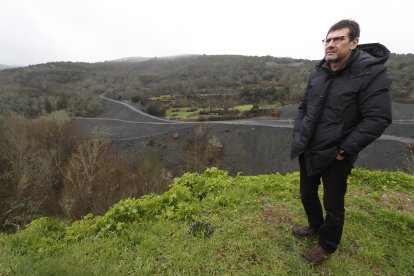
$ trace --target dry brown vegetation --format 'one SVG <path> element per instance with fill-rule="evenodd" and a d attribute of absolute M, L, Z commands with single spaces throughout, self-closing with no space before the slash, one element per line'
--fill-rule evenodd
<path fill-rule="evenodd" d="M 152 178 L 159 179 L 159 171 L 145 169 L 149 164 L 141 164 L 135 172 L 126 166 L 118 156 L 109 150 L 110 142 L 101 136 L 91 139 L 80 139 L 69 118 L 64 116 L 58 119 L 51 117 L 42 117 L 35 119 L 28 119 L 18 116 L 11 116 L 1 119 L 0 156 L 0 226 L 3 231 L 13 231 L 40 216 L 66 216 L 72 219 L 78 218 L 90 212 L 101 213 L 122 197 L 139 196 L 150 191 L 145 187 Z"/>
<path fill-rule="evenodd" d="M 52 200 L 58 195 L 62 181 L 62 170 L 74 147 L 74 131 L 68 118 L 59 120 L 47 118 L 41 118 L 30 120 L 17 116 L 12 116 L 3 120 L 1 125 L 0 152 L 0 158 L 2 165 L 0 169 L 1 189 L 2 190 L 0 208 L 0 223 L 5 230 L 12 229 L 29 222 L 40 213 L 47 215 L 57 213 L 58 206 L 56 200 Z"/>

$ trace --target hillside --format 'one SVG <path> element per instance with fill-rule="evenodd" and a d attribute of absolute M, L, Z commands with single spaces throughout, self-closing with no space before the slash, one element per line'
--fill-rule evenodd
<path fill-rule="evenodd" d="M 12 235 L 0 235 L 0 275 L 124 275 L 183 274 L 292 275 L 309 275 L 313 274 L 336 275 L 414 275 L 414 193 L 414 177 L 397 171 L 390 173 L 356 169 L 350 178 L 346 200 L 347 216 L 342 242 L 337 252 L 321 267 L 313 267 L 305 263 L 300 254 L 317 240 L 297 240 L 291 233 L 292 227 L 306 222 L 300 202 L 298 187 L 299 175 L 295 173 L 284 175 L 277 174 L 256 176 L 229 176 L 226 172 L 211 168 L 200 174 L 186 174 L 175 180 L 170 189 L 161 195 L 149 195 L 141 198 L 121 200 L 102 216 L 87 215 L 84 219 L 69 224 L 59 219 L 43 218 L 34 221 L 20 232 Z"/>
<path fill-rule="evenodd" d="M 64 109 L 77 116 L 93 116 L 99 112 L 100 107 L 97 101 L 97 95 L 104 93 L 111 98 L 126 100 L 141 104 L 158 115 L 181 118 L 188 112 L 219 114 L 226 118 L 248 117 L 254 115 L 263 115 L 278 116 L 280 106 L 298 102 L 306 85 L 309 73 L 317 63 L 317 61 L 266 56 L 261 57 L 253 56 L 220 55 L 214 56 L 200 55 L 169 58 L 129 58 L 111 62 L 89 63 L 56 62 L 4 70 L 0 70 L 0 114 L 12 111 L 29 116 L 36 116 L 58 110 Z M 412 77 L 414 70 L 414 54 L 402 55 L 392 54 L 387 64 L 394 78 L 392 90 L 393 98 L 396 102 L 414 103 L 414 81 Z"/>

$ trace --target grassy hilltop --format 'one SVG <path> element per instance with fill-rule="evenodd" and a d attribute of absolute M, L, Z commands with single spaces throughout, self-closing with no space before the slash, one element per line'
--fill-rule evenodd
<path fill-rule="evenodd" d="M 161 195 L 150 195 L 137 199 L 125 199 L 116 204 L 104 215 L 95 217 L 91 214 L 70 224 L 59 219 L 43 218 L 34 221 L 20 232 L 10 235 L 0 235 L 0 275 L 145 275 L 162 274 L 185 275 L 193 274 L 280 275 L 414 275 L 414 177 L 400 172 L 384 172 L 355 169 L 350 177 L 346 202 L 346 222 L 342 242 L 337 252 L 323 266 L 314 267 L 305 263 L 300 256 L 301 252 L 316 242 L 316 239 L 298 240 L 291 233 L 292 226 L 307 223 L 299 199 L 299 173 L 283 175 L 278 174 L 257 176 L 229 176 L 227 172 L 212 168 L 201 174 L 186 174 L 175 180 L 170 189 Z"/>

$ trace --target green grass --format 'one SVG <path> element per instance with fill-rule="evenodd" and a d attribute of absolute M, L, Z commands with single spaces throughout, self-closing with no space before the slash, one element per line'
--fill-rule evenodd
<path fill-rule="evenodd" d="M 241 112 L 251 110 L 253 106 L 252 104 L 246 104 L 244 105 L 239 105 L 229 108 L 231 110 L 239 110 Z"/>
<path fill-rule="evenodd" d="M 283 175 L 241 176 L 230 177 L 225 171 L 210 169 L 201 174 L 186 174 L 176 180 L 167 192 L 159 196 L 152 195 L 137 199 L 125 199 L 115 205 L 103 216 L 88 215 L 83 219 L 70 224 L 58 219 L 44 218 L 34 221 L 20 232 L 12 235 L 0 235 L 0 275 L 152 275 L 156 274 L 187 275 L 199 274 L 208 275 L 414 275 L 414 226 L 413 205 L 414 177 L 400 172 L 381 172 L 356 169 L 350 178 L 346 200 L 346 221 L 343 238 L 338 250 L 324 265 L 317 267 L 307 264 L 299 254 L 318 241 L 314 238 L 308 239 L 296 239 L 291 233 L 292 226 L 306 223 L 299 197 L 298 185 L 299 173 Z"/>
<path fill-rule="evenodd" d="M 205 109 L 199 108 L 195 108 L 195 111 L 188 111 L 192 109 L 187 107 L 181 108 L 173 108 L 169 107 L 171 108 L 167 108 L 165 117 L 169 119 L 173 119 L 190 120 L 196 120 L 200 117 L 199 112 L 204 110 Z"/>

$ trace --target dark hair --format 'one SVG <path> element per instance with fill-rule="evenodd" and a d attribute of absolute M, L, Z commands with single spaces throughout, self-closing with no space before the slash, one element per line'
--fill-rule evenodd
<path fill-rule="evenodd" d="M 349 30 L 350 41 L 360 36 L 360 30 L 359 25 L 356 21 L 352 20 L 342 20 L 332 25 L 334 26 L 331 26 L 327 34 L 331 33 L 330 32 L 346 28 L 350 29 Z"/>

